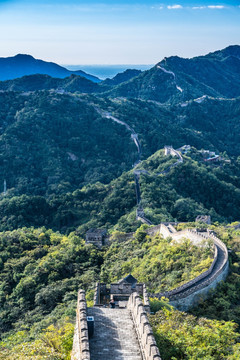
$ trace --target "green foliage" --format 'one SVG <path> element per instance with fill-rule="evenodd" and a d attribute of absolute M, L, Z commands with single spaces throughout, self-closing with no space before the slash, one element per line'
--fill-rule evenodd
<path fill-rule="evenodd" d="M 172 309 L 172 305 L 171 307 L 168 303 L 170 301 L 166 298 L 162 297 L 160 301 L 158 298 L 150 298 L 150 306 L 151 312 L 155 313 L 154 314 L 160 310 L 164 309 L 162 308 Z"/>
<path fill-rule="evenodd" d="M 109 119 L 101 117 L 96 110 L 96 106 L 111 112 L 122 120 L 126 121 L 138 133 L 142 149 L 142 154 L 145 159 L 169 142 L 176 148 L 187 142 L 199 149 L 203 148 L 214 149 L 234 155 L 239 155 L 237 132 L 239 124 L 238 120 L 239 104 L 239 98 L 231 102 L 214 100 L 210 100 L 206 109 L 206 104 L 191 103 L 187 108 L 161 106 L 154 103 L 132 99 L 124 101 L 118 100 L 111 100 L 91 95 L 80 95 L 59 94 L 47 91 L 38 91 L 27 94 L 4 92 L 0 94 L 1 115 L 0 120 L 1 133 L 0 138 L 0 185 L 6 179 L 9 196 L 25 194 L 50 196 L 52 194 L 63 194 L 76 189 L 86 184 L 98 182 L 107 183 L 119 176 L 125 171 L 131 169 L 132 164 L 136 161 L 136 148 L 127 129 Z M 216 124 L 211 125 L 208 132 L 203 133 L 203 128 L 213 121 L 217 120 Z M 176 120 L 184 118 L 184 122 Z M 230 120 L 226 121 L 227 116 Z"/>
<path fill-rule="evenodd" d="M 0 257 L 1 261 L 0 284 L 0 326 L 1 334 L 15 328 L 29 329 L 34 322 L 35 329 L 31 331 L 38 333 L 39 329 L 47 327 L 56 318 L 70 314 L 75 314 L 77 291 L 80 287 L 86 289 L 91 289 L 98 278 L 98 274 L 102 263 L 102 253 L 92 246 L 86 246 L 81 238 L 72 233 L 67 237 L 44 228 L 36 229 L 31 229 L 23 228 L 12 232 L 0 233 Z"/>
<path fill-rule="evenodd" d="M 177 56 L 166 58 L 149 70 L 144 72 L 137 77 L 131 80 L 113 88 L 107 93 L 113 97 L 135 98 L 155 101 L 161 103 L 181 103 L 207 95 L 217 97 L 222 99 L 224 97 L 231 98 L 239 96 L 239 89 L 240 77 L 237 69 L 236 62 L 239 57 L 239 46 L 231 46 L 227 48 L 205 56 L 195 57 L 191 59 L 184 59 Z M 185 91 L 179 91 L 178 85 Z M 211 127 L 212 123 L 208 125 Z"/>
<path fill-rule="evenodd" d="M 2 104 L 0 123 L 1 128 L 0 141 L 0 185 L 6 179 L 9 196 L 25 194 L 31 195 L 41 195 L 60 194 L 75 190 L 82 185 L 99 181 L 107 183 L 115 177 L 120 176 L 125 169 L 130 168 L 136 157 L 136 150 L 127 130 L 108 119 L 102 119 L 93 106 L 82 100 L 80 96 L 58 95 L 60 94 L 44 91 L 40 91 L 25 95 L 9 92 L 0 93 L 0 105 Z"/>
<path fill-rule="evenodd" d="M 0 357 L 1 360 L 26 360 L 24 359 L 40 360 L 44 359 L 51 360 L 70 360 L 73 340 L 74 326 L 67 317 L 65 320 L 56 325 L 50 325 L 38 335 L 38 339 L 31 341 L 27 341 L 29 334 L 25 331 L 20 331 L 4 340 L 0 345 L 1 352 Z"/>
<path fill-rule="evenodd" d="M 140 281 L 145 282 L 151 292 L 169 290 L 195 277 L 210 267 L 212 261 L 211 244 L 197 248 L 186 239 L 179 243 L 158 237 L 150 238 L 135 216 L 136 206 L 134 177 L 131 169 L 137 158 L 136 148 L 127 129 L 107 118 L 101 117 L 97 108 L 111 113 L 131 126 L 139 136 L 144 161 L 137 167 L 147 171 L 140 176 L 142 203 L 147 217 L 154 223 L 172 220 L 193 222 L 197 215 L 209 213 L 216 225 L 212 227 L 231 249 L 231 272 L 226 282 L 219 285 L 209 298 L 191 311 L 195 314 L 220 320 L 199 319 L 172 309 L 164 300 L 151 299 L 152 312 L 157 312 L 151 319 L 163 360 L 197 359 L 235 360 L 240 358 L 240 345 L 237 341 L 236 324 L 222 320 L 233 320 L 240 325 L 240 232 L 232 226 L 223 228 L 219 226 L 219 222 L 231 222 L 239 219 L 240 196 L 239 125 L 240 98 L 223 101 L 220 96 L 239 96 L 239 76 L 231 56 L 240 50 L 232 48 L 201 58 L 189 60 L 173 57 L 163 62 L 164 66 L 175 73 L 177 84 L 185 89 L 183 93 L 178 90 L 171 74 L 156 67 L 135 77 L 131 71 L 99 85 L 76 76 L 61 80 L 39 75 L 2 83 L 2 90 L 34 91 L 30 93 L 6 91 L 0 92 L 0 184 L 7 180 L 7 194 L 0 196 L 0 232 L 0 257 L 0 360 L 30 359 L 70 360 L 77 293 L 79 287 L 86 289 L 88 306 L 93 304 L 94 284 L 98 279 L 109 283 L 131 273 Z M 110 246 L 100 251 L 91 245 L 85 245 L 82 238 L 89 227 L 106 227 L 112 235 Z M 195 146 L 188 157 L 184 156 L 184 163 L 158 176 L 176 161 L 173 157 L 165 157 L 160 149 L 171 143 L 176 149 L 186 143 Z M 202 148 L 219 151 L 230 161 L 214 166 L 203 162 L 197 150 Z M 124 232 L 137 231 L 132 239 L 124 242 Z M 212 95 L 200 103 L 192 100 L 204 94 Z M 74 91 L 95 92 L 95 95 L 79 94 Z M 45 90 L 60 88 L 72 93 Z M 189 225 L 179 224 L 179 230 Z M 113 100 L 106 96 L 119 96 Z"/>
<path fill-rule="evenodd" d="M 140 243 L 142 243 L 145 239 L 147 235 L 147 232 L 142 229 L 142 225 L 135 233 L 135 239 Z"/>
<path fill-rule="evenodd" d="M 104 263 L 101 269 L 101 278 L 103 282 L 111 283 L 124 277 L 130 273 L 141 282 L 145 282 L 150 292 L 158 292 L 171 289 L 187 281 L 192 279 L 209 268 L 213 260 L 211 249 L 207 248 L 200 248 L 192 244 L 189 240 L 185 239 L 179 243 L 168 239 L 162 239 L 157 236 L 152 238 L 146 235 L 146 231 L 143 231 L 144 226 L 138 229 L 135 235 L 135 240 L 131 239 L 125 242 L 113 242 L 104 255 Z"/>
<path fill-rule="evenodd" d="M 210 360 L 229 359 L 237 359 L 237 354 L 239 354 L 239 344 L 237 342 L 239 336 L 236 332 L 236 325 L 232 322 L 228 322 L 213 320 L 208 320 L 203 318 L 199 318 L 171 309 L 163 308 L 163 309 L 150 317 L 157 343 L 163 360 L 177 360 L 184 359 L 193 360 L 206 359 Z"/>
<path fill-rule="evenodd" d="M 212 260 L 211 247 L 200 248 L 193 245 L 186 239 L 178 243 L 170 240 L 146 235 L 146 225 L 142 225 L 131 240 L 123 242 L 124 233 L 117 231 L 113 232 L 111 246 L 100 251 L 91 245 L 85 245 L 82 239 L 75 233 L 65 236 L 45 228 L 35 229 L 24 228 L 0 234 L 0 257 L 1 261 L 0 284 L 0 311 L 2 344 L 0 343 L 0 359 L 11 360 L 15 359 L 24 360 L 30 357 L 34 360 L 46 359 L 51 360 L 69 359 L 72 343 L 77 291 L 79 287 L 86 288 L 88 305 L 92 305 L 94 285 L 97 279 L 109 283 L 123 277 L 131 272 L 139 281 L 145 281 L 149 290 L 154 292 L 172 288 L 198 275 L 209 267 Z M 238 336 L 235 324 L 196 318 L 174 311 L 164 298 L 160 300 L 152 298 L 150 302 L 152 311 L 158 313 L 151 318 L 159 347 L 164 360 L 172 359 L 237 359 L 239 352 L 239 345 L 236 340 Z M 239 240 L 238 231 L 221 227 L 218 234 L 233 248 L 232 258 L 238 252 Z M 227 290 L 226 297 L 231 296 L 231 300 L 220 298 L 217 309 L 220 319 L 224 314 L 223 309 L 227 309 L 227 301 L 239 301 L 239 288 L 230 287 L 233 293 Z M 239 272 L 239 267 L 233 262 L 232 267 Z M 209 312 L 213 310 L 209 306 Z"/>

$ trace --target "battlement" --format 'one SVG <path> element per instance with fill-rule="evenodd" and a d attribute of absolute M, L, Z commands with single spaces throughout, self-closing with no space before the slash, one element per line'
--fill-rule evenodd
<path fill-rule="evenodd" d="M 89 338 L 88 334 L 87 313 L 87 309 L 85 295 L 85 291 L 83 290 L 79 290 L 77 303 L 76 320 L 76 324 L 75 328 L 73 344 L 71 360 L 90 360 Z"/>
<path fill-rule="evenodd" d="M 133 293 L 130 297 L 128 302 L 127 307 L 131 312 L 135 329 L 137 333 L 138 339 L 144 359 L 149 360 L 161 360 L 160 353 L 158 348 L 156 342 L 145 308 L 140 297 L 137 293 Z"/>

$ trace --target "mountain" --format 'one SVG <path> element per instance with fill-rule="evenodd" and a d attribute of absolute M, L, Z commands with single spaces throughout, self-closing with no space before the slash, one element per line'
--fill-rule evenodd
<path fill-rule="evenodd" d="M 137 133 L 142 150 L 142 158 L 145 159 L 167 144 L 171 144 L 176 148 L 188 143 L 199 150 L 203 148 L 219 152 L 227 151 L 230 156 L 238 156 L 240 150 L 239 135 L 239 123 L 240 99 L 232 100 L 220 100 L 208 98 L 204 98 L 201 102 L 191 101 L 185 106 L 161 106 L 151 102 L 134 99 L 130 100 L 122 99 L 112 100 L 91 95 L 64 93 L 44 90 L 30 93 L 0 92 L 0 185 L 6 178 L 8 191 L 10 196 L 23 194 L 48 196 L 75 190 L 87 184 L 99 181 L 105 184 L 129 170 L 137 159 L 136 148 L 131 138 L 131 134 L 126 127 L 105 116 L 101 116 L 99 112 L 110 112 L 120 121 L 124 121 Z M 82 78 L 74 76 L 73 80 L 82 82 Z M 50 82 L 56 80 L 47 78 Z"/>
<path fill-rule="evenodd" d="M 158 64 L 166 69 L 174 72 L 177 78 L 181 79 L 182 73 L 207 86 L 212 90 L 216 91 L 220 96 L 227 97 L 235 97 L 240 96 L 240 46 L 231 46 L 227 48 L 204 56 L 196 57 L 192 59 L 182 59 L 178 57 L 173 57 L 167 58 Z M 206 96 L 211 94 L 206 92 Z"/>
<path fill-rule="evenodd" d="M 131 97 L 156 101 L 163 103 L 172 103 L 183 102 L 192 99 L 201 97 L 205 95 L 216 97 L 234 98 L 240 96 L 240 46 L 231 46 L 227 48 L 205 56 L 201 56 L 190 59 L 186 59 L 175 56 L 164 59 L 151 69 L 145 72 L 125 83 L 121 84 L 108 92 L 108 96 L 115 97 L 119 96 L 126 97 Z"/>
<path fill-rule="evenodd" d="M 133 69 L 128 69 L 121 73 L 118 73 L 116 76 L 111 79 L 107 78 L 106 80 L 102 81 L 101 85 L 108 85 L 113 86 L 118 85 L 124 82 L 128 81 L 133 78 L 141 74 L 142 72 L 141 70 Z"/>
<path fill-rule="evenodd" d="M 8 80 L 18 78 L 26 75 L 39 74 L 44 74 L 49 75 L 53 77 L 63 78 L 68 77 L 72 74 L 78 75 L 88 79 L 96 83 L 102 81 L 94 76 L 88 74 L 80 70 L 78 71 L 72 71 L 52 62 L 48 62 L 41 60 L 36 59 L 30 55 L 19 54 L 13 57 L 0 58 L 0 80 Z"/>
<path fill-rule="evenodd" d="M 10 80 L 0 81 L 0 91 L 22 91 L 24 92 L 40 90 L 55 90 L 68 92 L 97 93 L 101 93 L 105 92 L 109 90 L 113 87 L 121 83 L 125 82 L 134 77 L 138 76 L 142 72 L 139 70 L 129 69 L 122 73 L 117 74 L 113 79 L 107 79 L 99 83 L 87 78 L 82 75 L 73 74 L 67 77 L 63 78 L 56 78 L 49 75 L 41 74 L 28 75 L 18 78 Z"/>
<path fill-rule="evenodd" d="M 0 81 L 0 90 L 5 91 L 13 91 L 24 92 L 42 90 L 54 90 L 66 92 L 73 92 L 90 93 L 98 91 L 98 85 L 94 82 L 84 77 L 77 75 L 73 75 L 73 74 L 68 77 L 62 79 L 58 78 L 54 78 L 48 75 L 40 74 L 36 74 L 34 75 L 29 75 L 19 78 L 11 80 Z"/>
<path fill-rule="evenodd" d="M 149 70 L 142 72 L 139 70 L 129 69 L 122 73 L 118 74 L 112 79 L 107 79 L 101 82 L 99 79 L 92 77 L 80 71 L 76 72 L 71 72 L 58 65 L 37 60 L 28 55 L 18 55 L 14 58 L 0 59 L 0 79 L 4 79 L 9 78 L 9 65 L 16 70 L 14 77 L 19 77 L 23 75 L 36 73 L 47 74 L 55 79 L 34 75 L 30 78 L 17 79 L 10 81 L 0 83 L 0 90 L 5 90 L 30 91 L 39 90 L 60 89 L 69 92 L 83 92 L 99 94 L 103 97 L 108 97 L 113 98 L 120 97 L 140 99 L 149 101 L 153 101 L 164 104 L 173 104 L 184 103 L 196 99 L 200 99 L 204 96 L 221 99 L 224 98 L 235 98 L 240 96 L 240 46 L 235 45 L 219 51 L 202 56 L 187 59 L 176 56 L 165 58 Z M 81 77 L 86 77 L 96 84 L 84 81 Z M 68 78 L 63 81 L 57 80 L 57 78 Z M 78 74 L 81 78 L 73 77 Z M 6 75 L 1 76 L 1 71 Z"/>
<path fill-rule="evenodd" d="M 0 92 L 0 153 L 1 183 L 5 177 L 9 188 L 13 188 L 13 194 L 19 193 L 38 194 L 47 194 L 77 189 L 81 185 L 98 181 L 105 183 L 120 175 L 123 171 L 131 167 L 135 157 L 135 149 L 127 130 L 108 119 L 101 117 L 91 103 L 90 98 L 87 102 L 80 96 L 59 94 L 55 92 L 42 91 L 30 93 Z"/>

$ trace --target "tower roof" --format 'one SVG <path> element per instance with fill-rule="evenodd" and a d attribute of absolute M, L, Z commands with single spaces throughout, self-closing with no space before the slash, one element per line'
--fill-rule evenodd
<path fill-rule="evenodd" d="M 130 274 L 128 275 L 124 278 L 119 281 L 119 283 L 126 282 L 124 283 L 128 283 L 134 285 L 137 283 L 137 279 L 135 278 Z"/>

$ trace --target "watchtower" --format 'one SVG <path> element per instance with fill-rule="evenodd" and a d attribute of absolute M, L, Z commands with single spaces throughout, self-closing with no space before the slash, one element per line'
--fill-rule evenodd
<path fill-rule="evenodd" d="M 104 241 L 106 237 L 107 233 L 107 230 L 105 229 L 96 229 L 92 228 L 88 230 L 86 234 L 86 244 L 91 244 L 95 245 L 99 247 L 101 247 L 104 245 Z"/>

